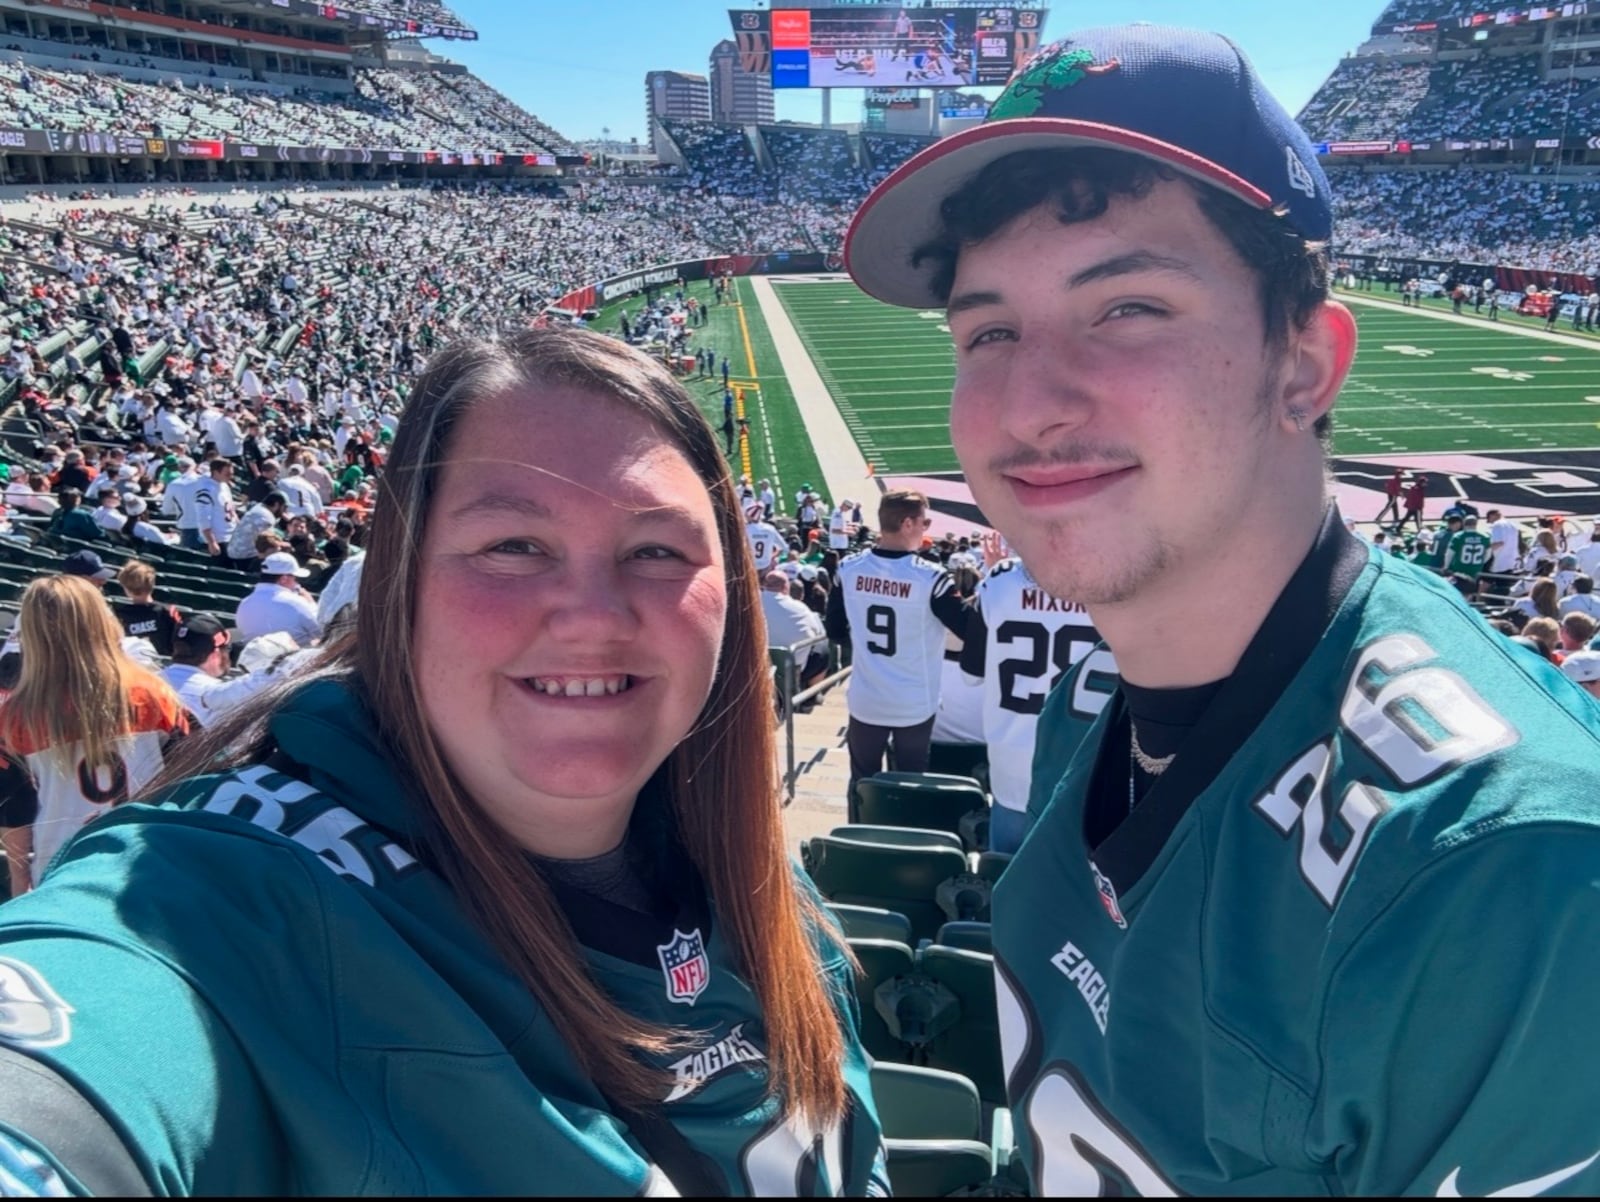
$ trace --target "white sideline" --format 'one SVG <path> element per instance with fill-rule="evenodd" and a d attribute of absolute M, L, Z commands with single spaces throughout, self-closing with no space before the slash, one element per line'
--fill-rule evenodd
<path fill-rule="evenodd" d="M 767 277 L 747 277 L 766 323 L 785 376 L 819 464 L 826 499 L 832 503 L 842 499 L 871 500 L 867 462 Z M 863 505 L 864 518 L 875 521 L 875 503 Z M 785 510 L 793 498 L 785 498 Z"/>
<path fill-rule="evenodd" d="M 1575 337 L 1571 335 L 1491 322 L 1487 317 L 1459 315 L 1401 305 L 1398 301 L 1388 300 L 1343 289 L 1332 292 L 1332 299 L 1420 316 L 1443 322 L 1466 325 L 1482 329 L 1498 329 L 1520 336 L 1591 350 L 1600 350 L 1600 344 L 1594 340 Z"/>

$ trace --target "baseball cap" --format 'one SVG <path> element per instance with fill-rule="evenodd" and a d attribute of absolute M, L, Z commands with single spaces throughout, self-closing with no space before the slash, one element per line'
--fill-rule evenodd
<path fill-rule="evenodd" d="M 61 573 L 104 581 L 109 579 L 115 575 L 115 570 L 104 565 L 98 554 L 90 550 L 80 550 L 67 555 L 62 562 Z"/>
<path fill-rule="evenodd" d="M 226 634 L 226 629 L 218 618 L 208 613 L 193 613 L 183 617 L 173 635 L 174 645 L 196 654 L 207 654 L 218 645 L 217 636 Z"/>
<path fill-rule="evenodd" d="M 265 557 L 262 563 L 261 572 L 263 576 L 272 577 L 290 575 L 300 578 L 310 577 L 310 571 L 300 567 L 293 554 L 286 552 L 276 552 Z"/>
<path fill-rule="evenodd" d="M 1559 557 L 1558 564 L 1558 568 L 1574 568 L 1578 566 L 1578 559 L 1576 555 L 1572 554 L 1563 554 Z"/>
<path fill-rule="evenodd" d="M 1560 667 L 1566 677 L 1576 683 L 1586 683 L 1600 681 L 1600 651 L 1584 650 L 1568 654 Z"/>
<path fill-rule="evenodd" d="M 945 301 L 931 286 L 936 264 L 912 265 L 913 251 L 938 235 L 942 202 L 992 162 L 1018 151 L 1094 147 L 1122 151 L 1148 158 L 1226 192 L 1256 209 L 1280 211 L 1289 228 L 1309 241 L 1328 241 L 1332 231 L 1331 192 L 1308 137 L 1268 91 L 1244 53 L 1229 39 L 1214 33 L 1142 23 L 1081 30 L 1042 49 L 1008 84 L 983 123 L 941 140 L 907 161 L 875 188 L 855 215 L 845 241 L 845 265 L 857 284 L 879 300 L 909 308 L 939 308 Z"/>

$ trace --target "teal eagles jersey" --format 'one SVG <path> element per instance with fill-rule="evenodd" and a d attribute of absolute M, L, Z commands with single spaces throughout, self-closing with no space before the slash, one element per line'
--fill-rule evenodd
<path fill-rule="evenodd" d="M 661 1107 L 629 1127 L 581 1072 L 548 1018 L 460 910 L 443 879 L 423 863 L 404 794 L 358 701 L 340 683 L 307 687 L 272 722 L 280 753 L 268 764 L 186 783 L 170 806 L 124 806 L 86 829 L 51 866 L 42 888 L 0 908 L 0 1161 L 0 1182 L 15 1175 L 82 1193 L 107 1176 L 86 1144 L 53 1120 L 64 1092 L 117 1133 L 150 1191 L 165 1194 L 674 1194 L 886 1194 L 887 1180 L 865 1056 L 854 1034 L 853 974 L 845 958 L 826 943 L 825 964 L 844 1030 L 850 1109 L 840 1124 L 818 1132 L 781 1119 L 767 1089 L 765 1034 L 756 998 L 731 961 L 717 919 L 687 891 L 678 912 L 658 921 L 631 911 L 565 907 L 598 981 L 629 1013 L 694 1034 L 694 1047 L 664 1060 Z"/>
<path fill-rule="evenodd" d="M 1471 1195 L 1591 1194 L 1600 1190 L 1600 1050 L 1593 1030 L 1600 983 L 1600 707 L 1547 664 L 1497 634 L 1444 582 L 1328 527 L 1168 770 L 1097 847 L 1086 844 L 1085 812 L 1127 803 L 1128 717 L 1122 693 L 1094 720 L 1074 710 L 1071 673 L 1053 693 L 1040 720 L 1038 766 L 1052 740 L 1070 748 L 1052 785 L 1037 783 L 1035 824 L 993 896 L 1002 1051 L 1021 1152 L 1036 1194 Z"/>
<path fill-rule="evenodd" d="M 1446 524 L 1433 529 L 1426 540 L 1419 537 L 1416 550 L 1411 560 L 1416 566 L 1437 570 L 1442 568 L 1447 547 L 1452 537 L 1452 533 Z"/>

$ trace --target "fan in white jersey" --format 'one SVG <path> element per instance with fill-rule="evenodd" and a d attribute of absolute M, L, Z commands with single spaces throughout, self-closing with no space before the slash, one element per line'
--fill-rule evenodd
<path fill-rule="evenodd" d="M 1019 558 L 1010 558 L 996 565 L 978 587 L 975 604 L 971 607 L 961 662 L 963 672 L 982 679 L 982 723 L 990 767 L 990 786 L 995 805 L 991 815 L 990 848 L 997 851 L 1015 852 L 1024 833 L 1037 721 L 1047 694 L 1069 667 L 1088 655 L 1096 658 L 1078 678 L 1081 712 L 1098 714 L 1116 685 L 1116 666 L 1109 650 L 1097 647 L 1100 639 L 1082 605 L 1054 597 L 1039 585 Z"/>
<path fill-rule="evenodd" d="M 777 566 L 786 549 L 786 543 L 779 531 L 764 520 L 765 508 L 759 501 L 751 501 L 744 506 L 747 533 L 758 577 L 764 577 L 765 573 Z"/>
<path fill-rule="evenodd" d="M 926 497 L 909 489 L 884 493 L 879 505 L 880 544 L 846 559 L 839 566 L 837 584 L 830 592 L 824 627 L 832 640 L 852 647 L 852 673 L 847 692 L 850 769 L 849 805 L 852 822 L 856 817 L 855 781 L 878 772 L 892 738 L 897 770 L 922 772 L 927 768 L 932 728 L 939 704 L 946 630 L 964 634 L 967 612 L 942 565 L 916 556 L 929 522 Z"/>

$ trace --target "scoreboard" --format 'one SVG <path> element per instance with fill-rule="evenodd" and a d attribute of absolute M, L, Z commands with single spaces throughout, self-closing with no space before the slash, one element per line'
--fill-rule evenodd
<path fill-rule="evenodd" d="M 950 88 L 1003 85 L 1038 49 L 1047 11 L 1037 8 L 872 6 L 813 9 L 732 10 L 730 14 L 745 71 L 769 75 L 774 88 Z"/>

